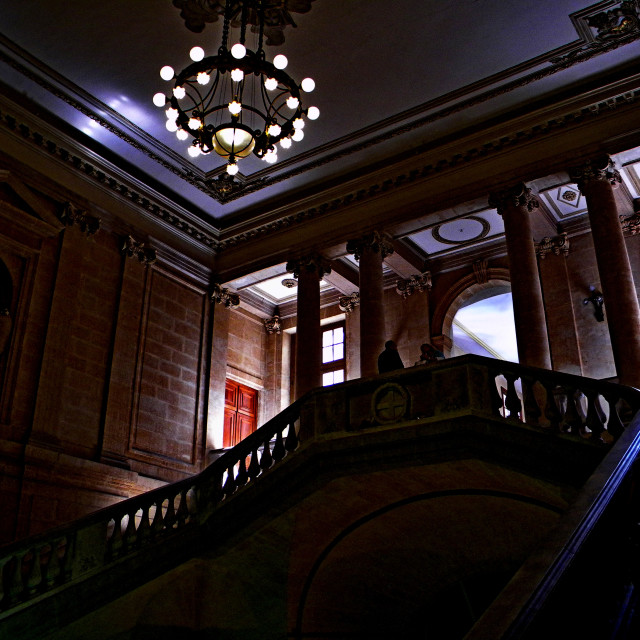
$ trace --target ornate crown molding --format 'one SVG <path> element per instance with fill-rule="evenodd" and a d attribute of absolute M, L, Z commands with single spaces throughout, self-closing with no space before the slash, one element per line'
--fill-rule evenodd
<path fill-rule="evenodd" d="M 536 255 L 541 259 L 544 259 L 550 252 L 557 256 L 561 254 L 565 257 L 569 255 L 570 243 L 567 232 L 563 232 L 558 235 L 553 237 L 545 237 L 538 243 L 534 243 Z"/>
<path fill-rule="evenodd" d="M 421 293 L 430 291 L 432 288 L 432 282 L 431 273 L 428 271 L 421 274 L 414 275 L 407 279 L 401 279 L 396 282 L 396 292 L 404 299 L 412 295 L 416 292 Z"/>

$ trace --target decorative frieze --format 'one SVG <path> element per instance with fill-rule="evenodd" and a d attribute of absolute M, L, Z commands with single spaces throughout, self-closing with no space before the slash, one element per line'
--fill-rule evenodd
<path fill-rule="evenodd" d="M 346 313 L 351 313 L 360 303 L 360 297 L 359 292 L 353 292 L 352 294 L 340 297 L 338 302 L 340 310 Z"/>
<path fill-rule="evenodd" d="M 432 290 L 432 284 L 431 273 L 428 271 L 421 274 L 416 274 L 405 280 L 398 280 L 396 283 L 396 291 L 404 300 L 415 292 L 421 293 Z"/>
<path fill-rule="evenodd" d="M 279 315 L 276 314 L 270 318 L 264 319 L 264 325 L 266 330 L 268 334 L 281 334 L 281 319 Z"/>
<path fill-rule="evenodd" d="M 382 260 L 393 253 L 393 245 L 391 242 L 391 238 L 388 234 L 377 231 L 373 231 L 359 238 L 355 238 L 347 242 L 347 253 L 352 254 L 355 259 L 360 263 L 360 258 L 365 251 L 371 251 L 382 254 Z"/>
<path fill-rule="evenodd" d="M 297 259 L 291 260 L 286 264 L 286 270 L 290 273 L 297 279 L 301 271 L 313 272 L 315 271 L 320 279 L 325 275 L 331 272 L 331 262 L 318 254 L 312 254 Z"/>
<path fill-rule="evenodd" d="M 535 250 L 536 254 L 540 259 L 544 259 L 548 253 L 552 253 L 555 255 L 564 255 L 565 257 L 569 254 L 570 244 L 567 232 L 563 232 L 558 235 L 553 237 L 544 237 L 541 242 L 535 244 Z"/>
<path fill-rule="evenodd" d="M 155 249 L 147 246 L 142 242 L 136 240 L 130 235 L 123 239 L 121 250 L 123 254 L 130 258 L 135 257 L 141 263 L 151 265 L 157 260 L 157 254 Z"/>
<path fill-rule="evenodd" d="M 513 187 L 494 192 L 489 195 L 489 206 L 493 207 L 497 209 L 498 214 L 503 215 L 506 208 L 510 207 L 519 208 L 524 207 L 530 212 L 539 207 L 539 203 L 537 197 L 532 194 L 532 190 L 523 183 L 519 183 Z"/>
<path fill-rule="evenodd" d="M 100 229 L 100 218 L 90 215 L 86 210 L 78 208 L 69 201 L 63 205 L 58 217 L 65 226 L 77 225 L 82 232 L 89 236 L 94 234 Z"/>
<path fill-rule="evenodd" d="M 222 304 L 228 308 L 237 308 L 240 304 L 240 300 L 238 294 L 231 292 L 228 288 L 224 288 L 216 283 L 213 286 L 213 290 L 211 296 L 211 301 L 216 304 Z"/>
<path fill-rule="evenodd" d="M 621 176 L 615 167 L 615 163 L 611 157 L 607 155 L 603 155 L 588 161 L 581 166 L 569 168 L 569 173 L 571 180 L 576 183 L 579 189 L 584 193 L 585 188 L 590 182 L 599 181 L 608 181 L 613 187 L 622 182 Z"/>

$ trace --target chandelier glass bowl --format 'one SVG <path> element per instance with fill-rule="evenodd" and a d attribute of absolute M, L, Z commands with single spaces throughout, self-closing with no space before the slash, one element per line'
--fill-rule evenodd
<path fill-rule="evenodd" d="M 222 42 L 216 55 L 207 57 L 201 47 L 192 48 L 190 54 L 192 63 L 177 74 L 171 66 L 164 66 L 160 72 L 161 78 L 173 84 L 169 97 L 159 92 L 153 98 L 154 105 L 165 109 L 167 130 L 175 132 L 179 140 L 191 140 L 188 150 L 192 157 L 213 152 L 227 160 L 227 171 L 232 175 L 238 172 L 237 160 L 248 157 L 251 153 L 268 162 L 277 162 L 277 145 L 285 149 L 290 147 L 292 142 L 301 140 L 306 119 L 314 120 L 320 115 L 317 107 L 303 107 L 303 94 L 312 92 L 316 85 L 311 78 L 306 78 L 299 84 L 286 73 L 287 59 L 281 53 L 271 62 L 267 61 L 263 46 L 264 0 L 243 0 L 242 5 L 240 40 L 231 47 L 227 47 L 230 21 L 229 2 L 225 11 Z M 248 49 L 245 43 L 247 20 L 249 9 L 258 15 L 258 41 L 256 51 Z"/>

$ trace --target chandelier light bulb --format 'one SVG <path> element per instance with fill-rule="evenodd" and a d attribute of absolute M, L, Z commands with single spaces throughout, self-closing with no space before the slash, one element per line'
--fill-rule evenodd
<path fill-rule="evenodd" d="M 265 87 L 267 90 L 271 91 L 277 88 L 278 84 L 277 80 L 273 78 L 267 78 L 264 83 Z"/>
<path fill-rule="evenodd" d="M 173 88 L 173 94 L 175 98 L 179 100 L 185 97 L 186 94 L 186 90 L 181 86 L 177 86 Z"/>
<path fill-rule="evenodd" d="M 198 130 L 201 125 L 201 121 L 197 118 L 193 117 L 189 119 L 188 123 L 188 127 L 193 130 Z"/>
<path fill-rule="evenodd" d="M 231 77 L 233 81 L 237 82 L 241 82 L 244 78 L 244 72 L 240 69 L 233 69 L 231 72 Z"/>
<path fill-rule="evenodd" d="M 274 148 L 270 148 L 265 154 L 263 158 L 267 163 L 272 164 L 276 162 L 277 162 L 277 152 Z"/>
<path fill-rule="evenodd" d="M 301 118 L 297 118 L 293 121 L 293 125 L 294 129 L 299 130 L 303 129 L 305 124 L 303 119 Z"/>
<path fill-rule="evenodd" d="M 283 149 L 287 149 L 291 147 L 292 143 L 291 138 L 287 137 L 286 137 L 281 140 L 280 139 L 280 144 Z"/>
<path fill-rule="evenodd" d="M 246 53 L 246 48 L 242 43 L 237 43 L 232 46 L 231 50 L 231 54 L 234 58 L 239 60 L 245 57 Z"/>
<path fill-rule="evenodd" d="M 170 107 L 165 111 L 168 120 L 175 121 L 177 120 L 179 113 L 177 109 Z"/>
<path fill-rule="evenodd" d="M 197 82 L 201 85 L 207 85 L 210 80 L 210 75 L 205 72 L 199 72 L 197 75 Z"/>
<path fill-rule="evenodd" d="M 166 102 L 166 96 L 162 93 L 158 92 L 160 93 L 156 93 L 153 97 L 153 102 L 155 106 L 160 107 L 160 108 L 165 106 Z"/>
<path fill-rule="evenodd" d="M 287 57 L 282 54 L 279 54 L 274 58 L 273 63 L 276 68 L 281 70 L 285 69 L 288 63 Z"/>
<path fill-rule="evenodd" d="M 172 120 L 167 120 L 165 125 L 167 130 L 170 132 L 176 132 L 178 128 L 178 126 L 176 122 Z"/>
<path fill-rule="evenodd" d="M 176 135 L 179 140 L 182 141 L 186 140 L 189 136 L 188 132 L 181 128 L 177 128 Z"/>
<path fill-rule="evenodd" d="M 297 142 L 301 141 L 304 137 L 304 132 L 300 129 L 296 129 L 294 133 L 291 138 L 292 138 L 292 140 Z"/>
<path fill-rule="evenodd" d="M 315 82 L 312 78 L 306 77 L 308 78 L 303 79 L 301 85 L 302 90 L 308 93 L 312 92 L 315 88 Z"/>
<path fill-rule="evenodd" d="M 171 66 L 167 65 L 163 67 L 162 67 L 160 71 L 160 75 L 163 80 L 168 81 L 172 80 L 174 78 L 175 74 L 174 70 Z"/>
<path fill-rule="evenodd" d="M 199 147 L 195 145 L 191 145 L 188 150 L 188 154 L 193 158 L 199 156 L 201 152 Z"/>
<path fill-rule="evenodd" d="M 202 60 L 203 59 L 205 54 L 204 50 L 200 47 L 198 46 L 194 46 L 190 51 L 190 57 L 194 62 L 198 62 Z"/>
<path fill-rule="evenodd" d="M 299 105 L 299 99 L 294 96 L 290 96 L 288 97 L 286 102 L 287 106 L 291 109 L 296 109 Z"/>
<path fill-rule="evenodd" d="M 319 109 L 314 106 L 312 106 L 308 108 L 307 113 L 307 117 L 311 120 L 315 120 L 319 117 L 320 113 Z"/>
<path fill-rule="evenodd" d="M 240 103 L 235 100 L 233 100 L 230 104 L 229 102 L 228 108 L 229 112 L 233 115 L 237 115 L 241 112 L 242 108 L 242 107 L 241 103 Z"/>
<path fill-rule="evenodd" d="M 232 176 L 237 174 L 239 170 L 238 164 L 234 162 L 232 163 L 228 163 L 226 169 L 227 173 Z"/>
<path fill-rule="evenodd" d="M 272 137 L 275 137 L 281 134 L 281 129 L 280 125 L 276 124 L 271 124 L 267 129 L 267 134 Z"/>

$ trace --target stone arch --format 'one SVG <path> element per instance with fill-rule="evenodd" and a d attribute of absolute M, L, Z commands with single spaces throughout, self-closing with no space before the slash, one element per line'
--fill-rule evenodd
<path fill-rule="evenodd" d="M 432 321 L 432 341 L 434 345 L 442 350 L 448 358 L 452 343 L 452 328 L 453 320 L 458 310 L 470 299 L 482 292 L 498 287 L 510 286 L 510 278 L 508 268 L 488 268 L 486 280 L 479 282 L 474 272 L 462 278 L 449 288 L 436 307 Z"/>

